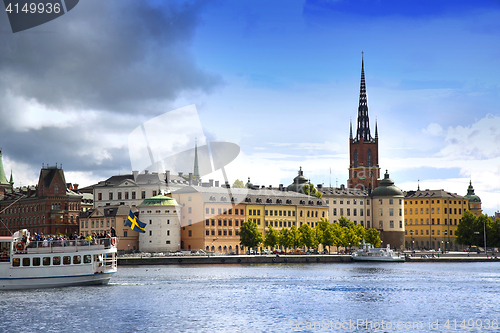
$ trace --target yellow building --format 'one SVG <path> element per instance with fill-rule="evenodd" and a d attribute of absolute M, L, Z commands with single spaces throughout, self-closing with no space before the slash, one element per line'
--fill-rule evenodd
<path fill-rule="evenodd" d="M 239 231 L 242 224 L 250 218 L 255 223 L 264 238 L 269 224 L 278 229 L 294 225 L 298 228 L 306 222 L 313 228 L 322 217 L 328 218 L 328 207 L 322 199 L 298 193 L 268 189 L 258 189 L 187 186 L 172 193 L 172 197 L 181 205 L 181 248 L 188 250 L 203 249 L 207 251 L 226 253 L 245 253 L 246 249 L 240 245 Z"/>
<path fill-rule="evenodd" d="M 457 228 L 465 211 L 469 208 L 468 198 L 442 190 L 428 190 L 422 191 L 408 191 L 405 196 L 405 244 L 406 248 L 411 249 L 458 250 L 459 245 L 454 242 Z"/>

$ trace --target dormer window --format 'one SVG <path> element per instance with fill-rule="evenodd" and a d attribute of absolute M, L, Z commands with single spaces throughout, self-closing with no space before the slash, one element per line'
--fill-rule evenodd
<path fill-rule="evenodd" d="M 54 189 L 55 194 L 59 194 L 59 185 L 57 184 L 55 184 Z"/>

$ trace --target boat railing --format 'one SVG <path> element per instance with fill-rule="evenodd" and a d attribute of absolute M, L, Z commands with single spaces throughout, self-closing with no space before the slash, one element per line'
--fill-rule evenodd
<path fill-rule="evenodd" d="M 21 242 L 14 243 L 14 249 L 15 253 L 26 253 L 30 254 L 45 253 L 59 253 L 74 252 L 96 250 L 101 250 L 115 248 L 118 241 L 118 237 L 110 237 L 112 238 L 89 239 L 67 240 L 56 240 L 32 241 L 27 244 L 27 246 Z"/>

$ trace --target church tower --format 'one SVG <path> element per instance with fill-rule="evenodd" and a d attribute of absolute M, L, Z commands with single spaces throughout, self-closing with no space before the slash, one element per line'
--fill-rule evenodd
<path fill-rule="evenodd" d="M 350 125 L 350 137 L 349 139 L 350 153 L 349 178 L 347 182 L 349 188 L 355 188 L 372 190 L 380 185 L 380 171 L 378 159 L 378 134 L 377 123 L 375 126 L 375 137 L 371 137 L 370 129 L 368 111 L 364 69 L 364 60 L 362 56 L 362 64 L 359 103 L 358 110 L 356 136 L 353 138 L 352 127 L 352 122 Z"/>

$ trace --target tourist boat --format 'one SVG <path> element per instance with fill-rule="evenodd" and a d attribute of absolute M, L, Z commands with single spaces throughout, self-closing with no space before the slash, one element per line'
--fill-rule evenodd
<path fill-rule="evenodd" d="M 0 290 L 17 289 L 45 288 L 69 286 L 107 284 L 112 276 L 117 270 L 117 237 L 89 240 L 85 239 L 75 240 L 29 241 L 30 237 L 28 230 L 24 229 L 16 232 L 10 237 L 0 236 Z"/>
<path fill-rule="evenodd" d="M 387 245 L 387 248 L 375 248 L 371 245 L 368 244 L 364 244 L 362 249 L 360 249 L 353 254 L 352 257 L 354 261 L 369 261 L 392 262 L 405 262 L 405 257 L 390 249 L 390 245 Z"/>

